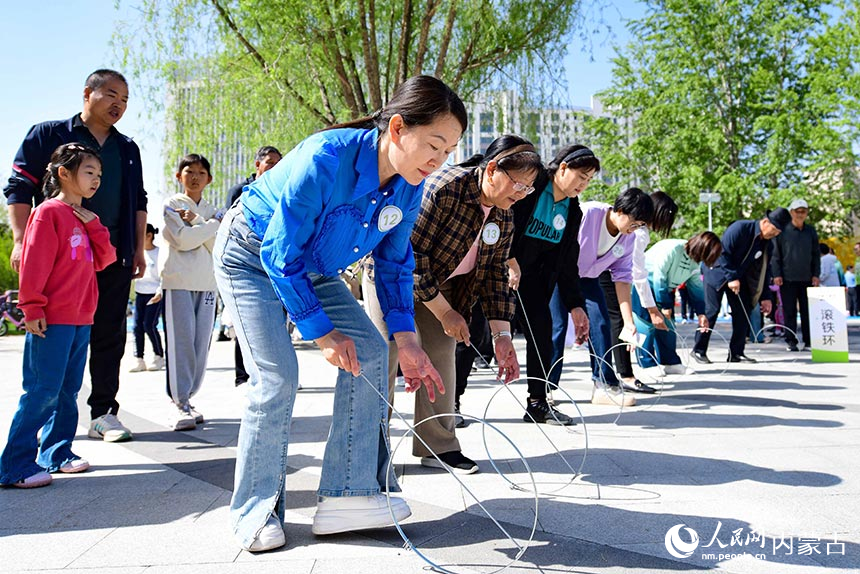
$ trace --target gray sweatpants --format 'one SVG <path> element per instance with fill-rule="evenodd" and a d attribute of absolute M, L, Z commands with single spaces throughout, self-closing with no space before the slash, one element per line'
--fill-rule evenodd
<path fill-rule="evenodd" d="M 164 295 L 167 389 L 168 394 L 179 407 L 187 406 L 190 399 L 201 387 L 206 368 L 210 343 L 214 325 L 216 308 L 215 304 L 216 296 L 214 291 L 165 290 Z"/>

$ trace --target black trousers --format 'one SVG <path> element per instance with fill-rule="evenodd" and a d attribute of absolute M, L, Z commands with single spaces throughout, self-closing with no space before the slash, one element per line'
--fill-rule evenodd
<path fill-rule="evenodd" d="M 607 305 L 610 324 L 611 340 L 611 345 L 614 346 L 619 343 L 619 337 L 624 325 L 619 303 L 615 289 L 615 285 L 612 281 L 610 271 L 604 271 L 599 277 L 600 286 L 604 292 Z M 634 377 L 631 358 L 631 353 L 627 350 L 626 346 L 620 346 L 613 349 L 613 359 L 619 376 L 623 378 L 630 378 Z"/>
<path fill-rule="evenodd" d="M 244 367 L 243 355 L 242 354 L 238 339 L 236 339 L 235 342 L 234 354 L 235 366 L 235 384 L 238 385 L 246 382 L 249 380 L 249 376 Z"/>
<path fill-rule="evenodd" d="M 545 399 L 547 395 L 545 382 L 531 378 L 547 379 L 547 371 L 552 363 L 553 352 L 552 331 L 552 315 L 550 311 L 550 302 L 556 281 L 548 274 L 536 270 L 522 275 L 517 297 L 521 329 L 526 337 L 526 373 L 529 378 L 527 384 L 530 397 L 536 399 Z"/>
<path fill-rule="evenodd" d="M 719 314 L 722 297 L 725 293 L 731 310 L 732 320 L 732 333 L 729 345 L 730 354 L 735 356 L 744 354 L 746 339 L 750 329 L 749 316 L 751 306 L 751 296 L 742 288 L 739 295 L 734 294 L 726 285 L 719 289 L 705 282 L 704 289 L 705 311 L 708 321 L 708 325 L 711 329 L 715 328 L 717 318 Z M 703 333 L 697 330 L 693 350 L 698 352 L 707 353 L 711 332 Z"/>
<path fill-rule="evenodd" d="M 494 352 L 489 324 L 483 312 L 480 301 L 471 308 L 471 317 L 469 325 L 471 346 L 458 342 L 455 351 L 455 369 L 456 379 L 455 406 L 459 407 L 460 397 L 464 394 L 474 361 L 477 356 L 477 352 L 481 353 L 485 361 L 491 362 Z"/>
<path fill-rule="evenodd" d="M 798 340 L 795 334 L 797 330 L 797 310 L 799 304 L 803 340 L 806 345 L 810 345 L 809 314 L 809 309 L 807 291 L 807 287 L 811 287 L 811 282 L 793 281 L 784 281 L 780 289 L 780 293 L 782 300 L 784 311 L 784 325 L 788 329 L 785 334 L 785 339 L 788 344 L 797 344 Z"/>
<path fill-rule="evenodd" d="M 127 309 L 133 272 L 131 267 L 124 267 L 118 261 L 96 274 L 99 292 L 99 297 L 90 336 L 90 359 L 89 364 L 92 391 L 88 401 L 93 419 L 111 412 L 115 414 L 119 412 L 119 403 L 115 400 L 119 389 L 119 378 L 120 364 L 125 350 L 127 331 Z"/>

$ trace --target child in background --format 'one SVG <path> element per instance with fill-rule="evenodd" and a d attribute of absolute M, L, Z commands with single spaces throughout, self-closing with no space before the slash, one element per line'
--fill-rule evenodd
<path fill-rule="evenodd" d="M 116 252 L 110 241 L 109 233 L 94 213 L 82 207 L 82 199 L 92 198 L 101 183 L 101 160 L 95 151 L 82 145 L 74 143 L 61 146 L 54 151 L 47 169 L 44 191 L 47 200 L 31 213 L 25 232 L 20 273 L 19 307 L 24 314 L 26 333 L 23 367 L 23 393 L 12 422 L 7 443 L 0 458 L 0 484 L 28 489 L 51 484 L 51 472 L 77 473 L 89 469 L 89 463 L 72 452 L 71 447 L 78 421 L 77 395 L 81 388 L 92 324 L 98 298 L 96 273 L 116 261 Z M 41 441 L 36 436 L 42 428 Z"/>
<path fill-rule="evenodd" d="M 217 208 L 202 198 L 203 190 L 212 180 L 209 161 L 201 155 L 189 154 L 180 161 L 176 176 L 185 191 L 167 199 L 164 204 L 164 238 L 167 244 L 167 254 L 161 266 L 161 287 L 163 291 L 167 366 L 167 391 L 175 406 L 172 413 L 170 424 L 174 430 L 191 430 L 204 421 L 203 416 L 192 407 L 189 400 L 200 388 L 205 372 L 215 315 L 216 286 L 213 267 L 212 249 L 222 214 Z"/>
<path fill-rule="evenodd" d="M 144 245 L 144 253 L 146 264 L 146 270 L 143 277 L 135 281 L 134 328 L 136 362 L 129 372 L 156 371 L 164 368 L 164 352 L 157 324 L 162 312 L 162 296 L 158 292 L 160 285 L 160 280 L 158 272 L 158 260 L 159 248 L 154 245 L 154 238 L 159 230 L 147 222 Z M 144 359 L 144 342 L 145 334 L 149 338 L 153 348 L 154 357 L 152 363 L 147 365 Z"/>

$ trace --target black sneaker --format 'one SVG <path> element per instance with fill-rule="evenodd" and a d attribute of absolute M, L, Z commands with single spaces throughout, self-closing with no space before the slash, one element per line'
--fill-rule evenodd
<path fill-rule="evenodd" d="M 572 426 L 576 424 L 572 418 L 550 406 L 545 399 L 539 399 L 537 404 L 532 404 L 530 400 L 526 412 L 522 419 L 526 422 L 533 422 L 552 425 L 563 426 Z"/>
<path fill-rule="evenodd" d="M 799 351 L 797 343 L 788 343 L 786 347 L 786 351 L 791 352 L 797 352 Z"/>
<path fill-rule="evenodd" d="M 438 455 L 439 461 L 436 457 L 430 456 L 421 458 L 421 465 L 430 468 L 449 468 L 454 472 L 460 474 L 472 474 L 478 472 L 479 468 L 477 464 L 472 460 L 464 456 L 461 451 L 451 451 Z"/>
<path fill-rule="evenodd" d="M 459 406 L 455 406 L 454 412 L 455 428 L 464 428 L 468 426 L 471 422 L 470 420 L 466 420 L 465 418 L 461 416 Z"/>

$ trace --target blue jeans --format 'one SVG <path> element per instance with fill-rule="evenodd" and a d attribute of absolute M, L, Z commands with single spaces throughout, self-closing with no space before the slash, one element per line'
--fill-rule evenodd
<path fill-rule="evenodd" d="M 251 544 L 271 513 L 284 518 L 284 494 L 291 417 L 299 376 L 297 357 L 287 327 L 286 312 L 259 260 L 261 241 L 248 226 L 240 203 L 228 211 L 221 224 L 213 251 L 217 283 L 225 305 L 234 321 L 234 328 L 242 350 L 249 379 L 246 405 L 240 425 L 231 518 L 234 531 L 243 547 Z M 388 362 L 388 345 L 341 279 L 310 274 L 317 297 L 336 329 L 353 339 L 363 373 L 372 383 L 339 369 L 334 396 L 333 420 L 325 450 L 318 494 L 322 496 L 371 496 L 384 490 L 390 453 L 387 428 Z M 393 473 L 390 479 L 391 491 L 399 490 Z"/>
<path fill-rule="evenodd" d="M 64 464 L 79 457 L 72 453 L 71 445 L 75 435 L 78 421 L 77 396 L 82 384 L 90 335 L 90 326 L 62 325 L 50 324 L 46 330 L 44 339 L 27 333 L 25 341 L 23 367 L 23 393 L 11 425 L 7 443 L 0 458 L 0 484 L 11 484 L 44 470 L 56 471 Z M 41 444 L 37 441 L 38 429 L 42 429 Z"/>
<path fill-rule="evenodd" d="M 631 302 L 635 325 L 638 333 L 643 334 L 645 338 L 641 345 L 645 352 L 637 348 L 637 359 L 640 367 L 647 368 L 656 366 L 653 355 L 661 365 L 672 365 L 681 364 L 681 360 L 676 351 L 677 337 L 674 324 L 668 325 L 669 331 L 659 330 L 654 327 L 647 309 L 643 307 L 637 291 L 633 288 Z"/>
<path fill-rule="evenodd" d="M 580 286 L 582 293 L 586 300 L 586 310 L 589 321 L 589 347 L 591 354 L 590 359 L 593 381 L 597 383 L 604 382 L 608 385 L 615 386 L 620 384 L 618 379 L 612 367 L 612 353 L 606 353 L 612 345 L 612 339 L 610 325 L 608 319 L 608 309 L 602 287 L 598 278 L 580 278 Z M 604 359 L 598 361 L 595 356 Z"/>
<path fill-rule="evenodd" d="M 135 342 L 135 357 L 140 358 L 144 358 L 144 335 L 148 337 L 152 345 L 154 354 L 159 357 L 164 357 L 164 352 L 163 347 L 157 324 L 162 312 L 163 301 L 153 304 L 148 303 L 155 296 L 152 294 L 136 293 L 134 309 L 134 326 L 133 330 Z"/>
<path fill-rule="evenodd" d="M 551 363 L 552 367 L 547 378 L 551 382 L 558 385 L 563 367 L 563 363 L 562 359 L 564 355 L 569 313 L 565 306 L 559 291 L 558 285 L 556 285 L 553 291 L 549 306 L 552 319 L 552 349 L 553 353 Z"/>

